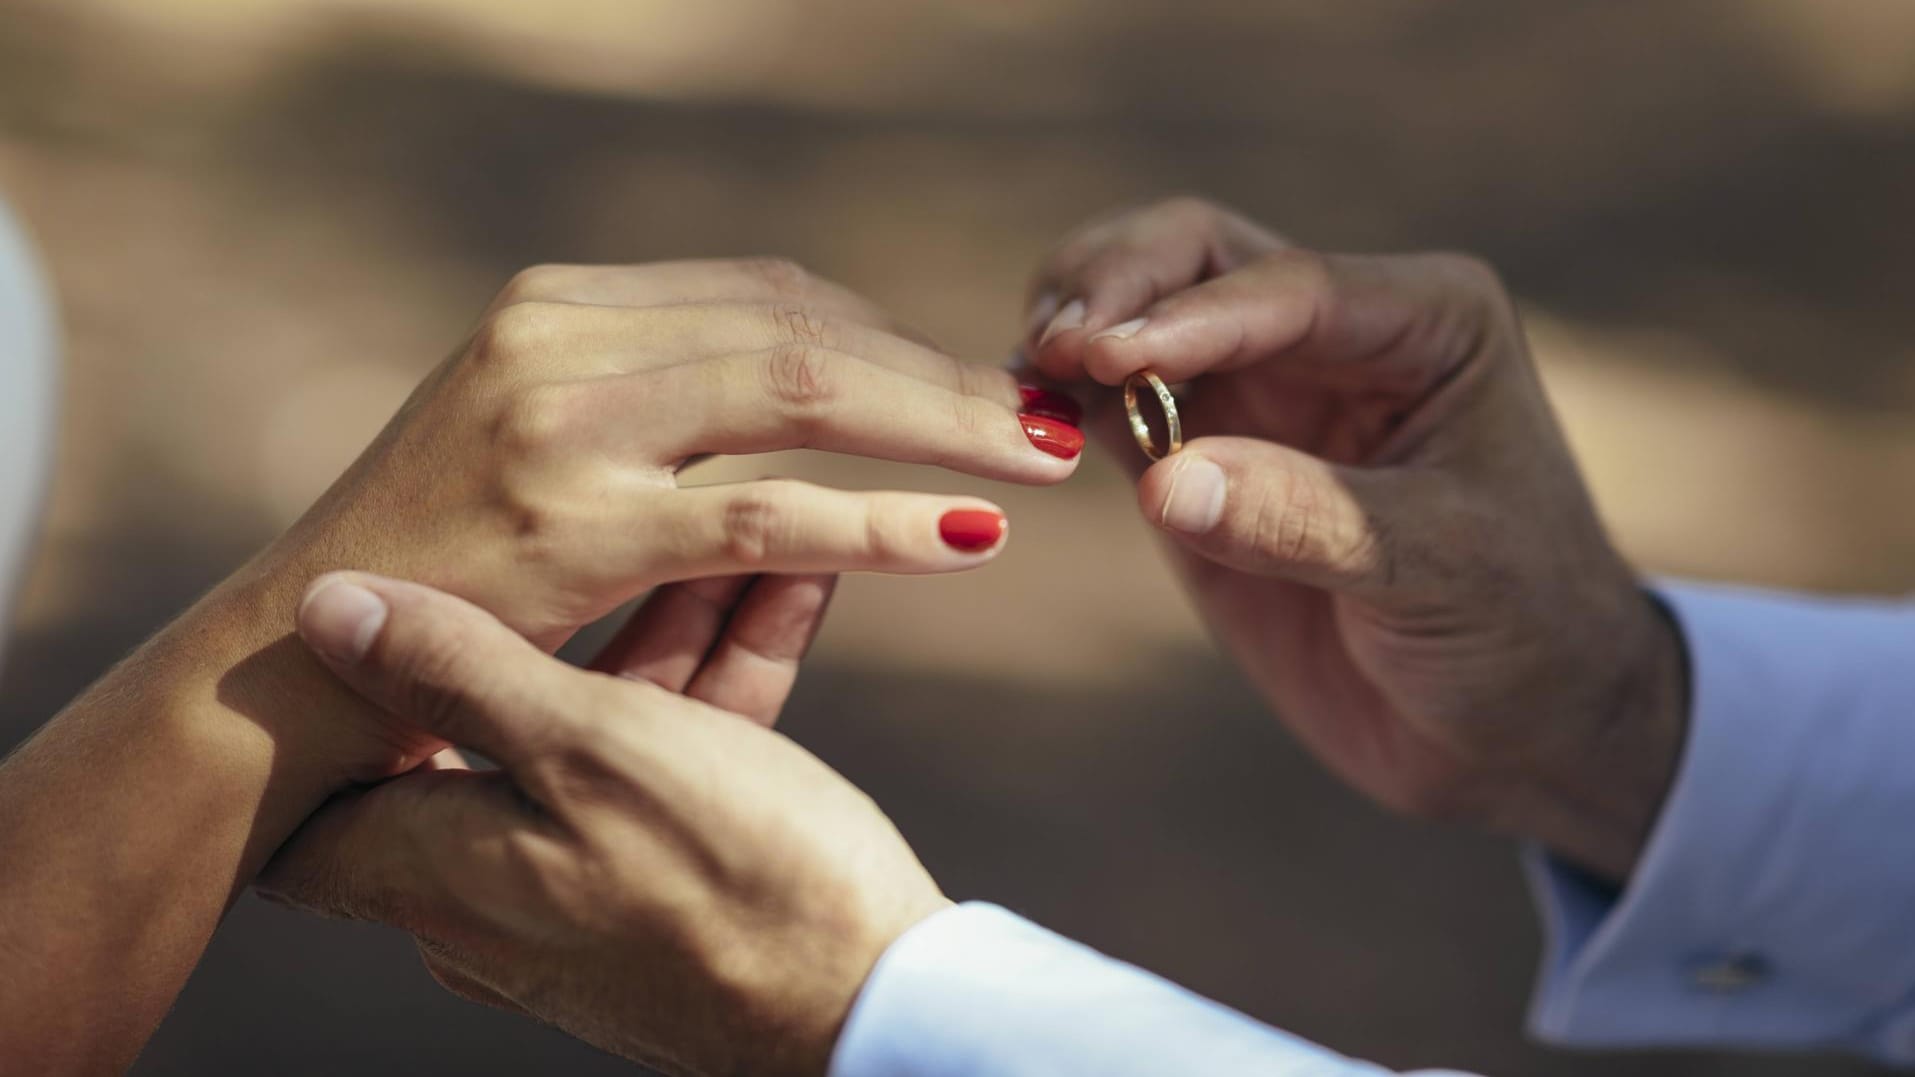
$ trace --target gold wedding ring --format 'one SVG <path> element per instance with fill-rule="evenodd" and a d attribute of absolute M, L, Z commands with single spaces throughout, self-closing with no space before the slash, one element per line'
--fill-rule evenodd
<path fill-rule="evenodd" d="M 1175 399 L 1164 381 L 1153 372 L 1147 370 L 1134 373 L 1127 378 L 1123 387 L 1124 404 L 1133 437 L 1144 453 L 1152 460 L 1159 460 L 1179 452 L 1183 446 L 1182 430 Z M 1168 447 L 1161 455 L 1157 450 L 1150 427 L 1143 415 L 1138 402 L 1140 384 L 1146 385 L 1153 393 L 1164 416 L 1167 433 Z"/>

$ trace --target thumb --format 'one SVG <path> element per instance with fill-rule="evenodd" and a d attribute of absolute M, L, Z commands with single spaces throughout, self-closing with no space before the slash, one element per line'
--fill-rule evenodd
<path fill-rule="evenodd" d="M 510 770 L 522 766 L 567 736 L 576 721 L 565 701 L 577 695 L 580 673 L 540 651 L 485 611 L 463 600 L 424 586 L 362 573 L 326 574 L 311 584 L 297 614 L 299 634 L 333 672 L 364 697 L 420 731 L 485 754 Z"/>
<path fill-rule="evenodd" d="M 1138 500 L 1146 518 L 1202 557 L 1238 570 L 1335 590 L 1378 590 L 1397 583 L 1393 532 L 1377 516 L 1384 508 L 1394 508 L 1387 486 L 1396 485 L 1393 472 L 1340 467 L 1282 445 L 1250 438 L 1212 437 L 1190 442 L 1184 450 L 1151 466 L 1139 479 Z"/>

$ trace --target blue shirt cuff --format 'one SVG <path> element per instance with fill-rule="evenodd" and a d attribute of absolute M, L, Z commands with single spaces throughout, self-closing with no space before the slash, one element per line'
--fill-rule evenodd
<path fill-rule="evenodd" d="M 1809 598 L 1683 584 L 1661 589 L 1690 647 L 1692 719 L 1679 772 L 1633 877 L 1618 895 L 1533 850 L 1527 866 L 1549 939 L 1530 1023 L 1536 1036 L 1558 1044 L 1595 1046 L 1711 1044 L 1768 1047 L 1840 1046 L 1898 1060 L 1915 1060 L 1915 929 L 1915 846 L 1906 837 L 1915 831 L 1915 606 Z"/>

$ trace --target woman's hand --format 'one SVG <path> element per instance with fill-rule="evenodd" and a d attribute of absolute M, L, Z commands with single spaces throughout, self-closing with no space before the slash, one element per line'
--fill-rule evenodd
<path fill-rule="evenodd" d="M 949 904 L 892 825 L 864 794 L 771 728 L 830 589 L 828 578 L 778 577 L 679 584 L 659 591 L 588 673 L 564 666 L 470 604 L 418 585 L 345 572 L 318 581 L 300 613 L 300 632 L 342 679 L 400 720 L 499 761 L 500 772 L 426 769 L 341 798 L 316 815 L 270 864 L 259 885 L 272 898 L 331 914 L 384 921 L 413 931 L 436 979 L 466 999 L 537 1016 L 603 1048 L 672 1073 L 822 1074 L 849 1008 L 878 957 L 908 927 Z"/>
<path fill-rule="evenodd" d="M 902 493 L 843 493 L 783 481 L 680 489 L 676 473 L 696 455 L 813 447 L 941 465 L 988 477 L 1041 484 L 1066 478 L 1082 443 L 1065 404 L 1026 394 L 1005 374 L 967 365 L 902 336 L 867 302 L 776 261 L 534 269 L 520 276 L 492 305 L 469 340 L 421 386 L 371 448 L 289 533 L 80 697 L 0 767 L 0 945 L 11 974 L 0 978 L 0 1067 L 35 1073 L 114 1072 L 128 1065 L 177 994 L 225 909 L 290 833 L 340 787 L 407 771 L 445 746 L 440 728 L 372 705 L 343 686 L 291 633 L 296 604 L 313 577 L 342 566 L 402 573 L 465 596 L 545 648 L 644 589 L 665 581 L 758 572 L 955 571 L 989 560 L 1003 540 L 1003 515 L 981 500 Z M 696 605 L 703 585 L 667 591 L 667 600 Z"/>
<path fill-rule="evenodd" d="M 1342 256 L 1305 251 L 1219 208 L 1182 198 L 1091 226 L 1063 244 L 1036 277 L 1028 355 L 1049 378 L 1114 386 L 1147 367 L 1181 390 L 1185 451 L 1146 468 L 1110 391 L 1091 425 L 1136 472 L 1142 513 L 1171 538 L 1200 609 L 1275 710 L 1337 773 L 1380 801 L 1408 812 L 1458 817 L 1533 837 L 1614 878 L 1628 873 L 1673 774 L 1686 712 L 1682 649 L 1674 631 L 1608 541 L 1545 400 L 1514 307 L 1490 269 L 1458 255 Z"/>
<path fill-rule="evenodd" d="M 814 448 L 948 467 L 993 479 L 1050 484 L 1071 475 L 1083 439 L 1056 401 L 1047 408 L 1003 372 L 964 363 L 903 335 L 869 302 L 780 261 L 736 261 L 617 267 L 546 267 L 522 273 L 492 305 L 467 343 L 423 384 L 365 455 L 248 573 L 256 603 L 281 610 L 289 626 L 293 600 L 313 577 L 329 569 L 351 567 L 414 578 L 470 599 L 546 649 L 633 596 L 664 581 L 749 572 L 942 572 L 972 568 L 996 555 L 1004 528 L 1000 510 L 978 499 L 895 492 L 843 492 L 782 480 L 686 488 L 677 483 L 680 469 L 700 456 Z M 354 761 L 354 777 L 376 777 L 409 767 L 438 743 L 397 726 L 371 730 L 372 755 Z"/>

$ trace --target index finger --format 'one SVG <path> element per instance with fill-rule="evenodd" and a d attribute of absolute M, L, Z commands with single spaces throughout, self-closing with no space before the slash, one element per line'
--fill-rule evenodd
<path fill-rule="evenodd" d="M 496 296 L 487 313 L 518 303 L 547 302 L 635 308 L 718 303 L 781 303 L 814 310 L 825 316 L 880 329 L 927 346 L 936 346 L 923 334 L 903 324 L 875 302 L 788 259 L 773 257 L 685 260 L 619 265 L 544 264 L 518 272 Z"/>
<path fill-rule="evenodd" d="M 1161 298 L 1231 270 L 1257 256 L 1282 247 L 1285 241 L 1234 213 L 1199 199 L 1181 196 L 1090 226 L 1062 244 L 1041 269 L 1032 286 L 1032 323 L 1023 347 L 1042 373 L 1062 381 L 1082 378 L 1082 346 L 1094 333 L 1129 320 Z"/>
<path fill-rule="evenodd" d="M 1493 272 L 1474 259 L 1446 254 L 1339 257 L 1290 247 L 1239 271 L 1160 300 L 1134 321 L 1090 336 L 1082 345 L 1083 369 L 1094 380 L 1112 386 L 1147 368 L 1172 383 L 1268 361 L 1280 361 L 1297 374 L 1334 388 L 1414 394 L 1443 379 L 1493 340 L 1499 319 L 1510 317 L 1509 303 Z"/>

